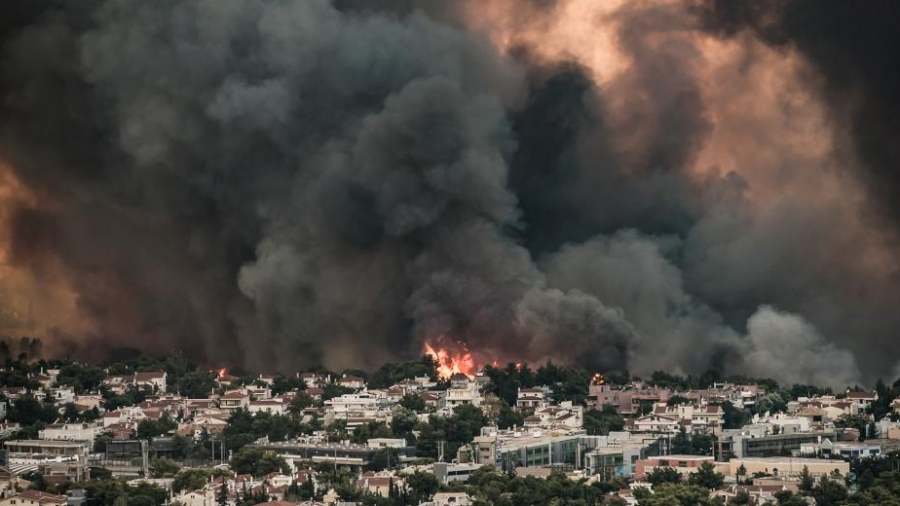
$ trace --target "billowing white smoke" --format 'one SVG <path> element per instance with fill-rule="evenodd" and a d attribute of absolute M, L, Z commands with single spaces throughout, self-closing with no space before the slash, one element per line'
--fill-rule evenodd
<path fill-rule="evenodd" d="M 801 317 L 780 311 L 768 306 L 762 306 L 747 322 L 748 333 L 741 344 L 743 349 L 742 359 L 746 373 L 754 376 L 776 378 L 785 383 L 807 383 L 841 388 L 853 385 L 860 381 L 861 375 L 854 356 L 846 350 L 841 349 L 824 339 L 819 332 Z"/>
<path fill-rule="evenodd" d="M 639 330 L 642 340 L 633 343 L 629 362 L 633 370 L 644 373 L 656 370 L 671 370 L 674 364 L 677 372 L 697 371 L 693 364 L 708 364 L 711 357 L 718 357 L 719 365 L 726 369 L 761 377 L 769 377 L 788 384 L 809 382 L 842 388 L 860 381 L 861 375 L 854 356 L 824 339 L 815 328 L 798 316 L 763 305 L 748 319 L 746 336 L 723 324 L 723 319 L 710 308 L 698 302 L 685 292 L 681 272 L 665 257 L 665 253 L 677 251 L 678 241 L 673 238 L 655 238 L 643 236 L 633 230 L 606 237 L 598 237 L 583 244 L 566 246 L 546 262 L 550 285 L 595 294 L 600 300 L 622 309 L 625 318 Z"/>

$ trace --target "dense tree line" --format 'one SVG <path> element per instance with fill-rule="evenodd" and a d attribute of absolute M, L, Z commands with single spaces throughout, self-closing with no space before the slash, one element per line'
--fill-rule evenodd
<path fill-rule="evenodd" d="M 579 369 L 566 366 L 559 366 L 549 361 L 536 370 L 532 370 L 528 364 L 509 363 L 505 368 L 489 366 L 484 367 L 484 373 L 490 380 L 488 390 L 513 407 L 516 403 L 519 388 L 532 388 L 538 386 L 549 386 L 556 402 L 571 401 L 576 404 L 582 404 L 588 395 L 590 380 L 592 373 Z"/>
<path fill-rule="evenodd" d="M 398 363 L 389 363 L 382 366 L 368 377 L 368 384 L 370 388 L 379 389 L 386 388 L 399 382 L 405 379 L 410 379 L 418 377 L 428 377 L 435 382 L 438 379 L 436 375 L 435 368 L 436 364 L 431 357 L 426 355 L 417 361 Z"/>
<path fill-rule="evenodd" d="M 447 461 L 455 458 L 458 448 L 473 441 L 472 440 L 489 421 L 481 409 L 471 405 L 457 406 L 452 416 L 446 417 L 430 416 L 428 423 L 422 423 L 418 425 L 417 430 L 419 434 L 415 444 L 417 456 L 438 459 L 439 442 L 445 441 L 444 456 Z"/>
<path fill-rule="evenodd" d="M 583 426 L 588 435 L 608 435 L 610 431 L 620 431 L 624 429 L 625 423 L 624 417 L 620 415 L 615 407 L 607 405 L 602 407 L 599 411 L 593 409 L 585 411 L 583 421 Z"/>
<path fill-rule="evenodd" d="M 125 504 L 129 506 L 160 506 L 166 503 L 169 494 L 164 488 L 147 483 L 140 483 L 132 486 L 127 484 L 124 478 L 114 479 L 107 475 L 101 478 L 93 476 L 91 480 L 83 482 L 66 482 L 56 486 L 51 486 L 44 482 L 41 476 L 36 473 L 25 478 L 31 478 L 32 488 L 56 494 L 62 494 L 71 489 L 85 489 L 90 504 L 100 506 L 119 506 Z"/>

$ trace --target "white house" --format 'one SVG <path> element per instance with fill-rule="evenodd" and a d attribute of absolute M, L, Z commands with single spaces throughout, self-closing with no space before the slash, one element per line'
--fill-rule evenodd
<path fill-rule="evenodd" d="M 245 392 L 250 396 L 251 400 L 264 400 L 272 398 L 272 393 L 270 387 L 264 387 L 251 385 L 244 388 Z"/>
<path fill-rule="evenodd" d="M 361 378 L 344 374 L 338 381 L 339 386 L 352 389 L 357 390 L 361 389 L 365 387 L 365 381 Z"/>
<path fill-rule="evenodd" d="M 336 420 L 346 420 L 352 417 L 356 418 L 370 416 L 374 417 L 378 410 L 379 404 L 379 399 L 372 393 L 364 391 L 359 393 L 345 394 L 326 401 L 324 402 L 326 413 L 331 413 Z"/>
<path fill-rule="evenodd" d="M 856 391 L 846 391 L 846 399 L 852 403 L 856 404 L 857 411 L 864 412 L 868 412 L 872 403 L 878 399 L 878 395 L 876 392 Z"/>
<path fill-rule="evenodd" d="M 247 409 L 249 412 L 254 414 L 264 412 L 274 415 L 284 415 L 287 411 L 287 404 L 281 399 L 268 399 L 264 400 L 258 400 L 250 401 Z"/>
<path fill-rule="evenodd" d="M 74 403 L 76 397 L 74 389 L 71 387 L 57 387 L 49 390 L 50 394 L 53 398 L 54 404 L 58 406 L 67 404 Z"/>
<path fill-rule="evenodd" d="M 557 406 L 551 406 L 536 410 L 533 415 L 539 419 L 537 426 L 548 428 L 557 428 L 561 427 L 572 428 L 580 428 L 583 424 L 583 406 L 574 406 L 571 401 L 566 401 Z"/>
<path fill-rule="evenodd" d="M 634 420 L 633 426 L 635 431 L 640 432 L 678 432 L 680 424 L 678 418 L 674 416 L 652 414 L 648 414 Z"/>
<path fill-rule="evenodd" d="M 518 390 L 516 407 L 521 410 L 534 410 L 546 407 L 547 405 L 547 393 L 544 389 L 538 388 L 521 388 Z"/>
<path fill-rule="evenodd" d="M 39 439 L 46 440 L 85 441 L 93 443 L 97 435 L 103 432 L 104 428 L 102 424 L 71 423 L 73 424 L 52 424 L 39 431 Z"/>
<path fill-rule="evenodd" d="M 211 506 L 217 503 L 216 500 L 216 490 L 212 487 L 204 487 L 203 489 L 190 491 L 186 490 L 182 491 L 180 494 L 175 495 L 172 499 L 177 502 L 186 506 Z"/>
<path fill-rule="evenodd" d="M 127 389 L 132 383 L 133 377 L 117 375 L 115 376 L 109 376 L 102 381 L 102 386 L 114 393 L 119 395 L 124 394 Z"/>
<path fill-rule="evenodd" d="M 232 391 L 222 395 L 219 399 L 219 406 L 223 411 L 230 412 L 235 411 L 238 409 L 246 409 L 249 407 L 250 399 L 250 395 L 242 391 Z"/>
<path fill-rule="evenodd" d="M 471 506 L 472 500 L 470 496 L 463 492 L 439 492 L 435 494 L 430 503 L 425 503 L 426 505 L 435 506 Z"/>
<path fill-rule="evenodd" d="M 150 388 L 155 391 L 164 393 L 167 389 L 167 373 L 164 371 L 152 371 L 150 372 L 135 372 L 133 379 L 133 384 L 139 388 Z"/>
<path fill-rule="evenodd" d="M 465 381 L 454 379 L 452 385 L 446 392 L 444 403 L 446 407 L 452 409 L 461 405 L 473 405 L 477 407 L 481 405 L 482 398 L 475 382 L 467 380 Z"/>
<path fill-rule="evenodd" d="M 12 495 L 8 497 L 0 498 L 0 506 L 65 506 L 67 503 L 67 497 L 64 495 L 56 495 L 36 490 L 26 490 Z"/>
<path fill-rule="evenodd" d="M 330 378 L 325 375 L 309 372 L 300 374 L 301 381 L 302 379 L 308 388 L 319 388 L 323 387 L 330 382 Z"/>

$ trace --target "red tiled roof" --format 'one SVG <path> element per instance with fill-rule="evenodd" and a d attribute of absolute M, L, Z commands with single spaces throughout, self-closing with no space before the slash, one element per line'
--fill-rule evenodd
<path fill-rule="evenodd" d="M 165 372 L 160 371 L 156 372 L 136 372 L 134 375 L 134 381 L 149 381 L 155 379 L 159 379 L 164 378 Z"/>
<path fill-rule="evenodd" d="M 43 503 L 66 504 L 67 500 L 66 496 L 50 494 L 36 490 L 26 490 L 19 493 L 18 496 L 36 502 Z"/>
<path fill-rule="evenodd" d="M 366 487 L 367 485 L 370 487 L 381 487 L 388 486 L 392 481 L 396 484 L 400 482 L 401 480 L 397 478 L 387 477 L 365 477 L 361 479 L 357 479 L 356 483 L 357 487 L 362 488 Z"/>

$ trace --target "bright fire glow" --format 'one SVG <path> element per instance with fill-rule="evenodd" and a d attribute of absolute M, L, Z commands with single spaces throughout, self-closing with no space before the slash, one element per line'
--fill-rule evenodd
<path fill-rule="evenodd" d="M 217 379 L 221 379 L 228 375 L 228 371 L 227 368 L 223 367 L 222 368 L 216 369 L 210 369 L 209 372 L 215 374 Z"/>
<path fill-rule="evenodd" d="M 437 363 L 437 373 L 440 378 L 444 380 L 450 379 L 453 375 L 461 373 L 473 379 L 476 369 L 475 362 L 465 343 L 459 342 L 453 347 L 459 350 L 453 351 L 435 344 L 433 347 L 430 343 L 425 343 L 424 348 L 424 353 L 432 358 Z"/>

